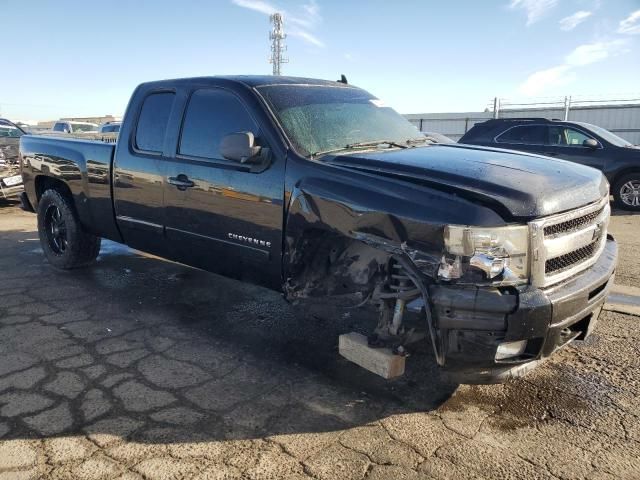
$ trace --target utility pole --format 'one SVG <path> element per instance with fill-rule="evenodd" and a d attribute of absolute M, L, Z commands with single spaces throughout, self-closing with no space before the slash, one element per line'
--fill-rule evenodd
<path fill-rule="evenodd" d="M 568 121 L 569 119 L 569 114 L 571 106 L 571 96 L 565 96 L 564 101 L 564 121 Z"/>
<path fill-rule="evenodd" d="M 269 61 L 273 66 L 273 75 L 277 76 L 281 75 L 281 63 L 288 63 L 289 59 L 283 56 L 283 52 L 287 50 L 283 40 L 287 37 L 284 31 L 284 23 L 283 16 L 279 13 L 275 13 L 270 16 L 270 21 L 273 25 L 273 28 L 270 33 L 269 37 L 271 41 L 271 56 Z"/>

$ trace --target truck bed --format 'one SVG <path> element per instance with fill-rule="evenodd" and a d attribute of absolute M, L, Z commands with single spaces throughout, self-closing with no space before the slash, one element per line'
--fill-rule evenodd
<path fill-rule="evenodd" d="M 34 207 L 45 183 L 58 180 L 66 184 L 74 198 L 81 222 L 88 230 L 97 235 L 116 240 L 120 238 L 115 222 L 111 192 L 113 158 L 116 144 L 100 141 L 58 136 L 25 135 L 21 137 L 20 150 L 23 158 L 22 171 L 25 190 Z"/>

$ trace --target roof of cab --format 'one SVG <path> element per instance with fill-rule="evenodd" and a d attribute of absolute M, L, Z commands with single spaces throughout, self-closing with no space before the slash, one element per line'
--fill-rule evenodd
<path fill-rule="evenodd" d="M 218 76 L 196 77 L 163 80 L 150 82 L 146 82 L 142 85 L 170 85 L 198 83 L 204 84 L 218 80 L 222 80 L 236 82 L 251 87 L 258 87 L 270 85 L 303 85 L 350 86 L 337 81 L 325 80 L 301 77 L 283 76 L 255 75 L 235 75 L 233 76 Z"/>

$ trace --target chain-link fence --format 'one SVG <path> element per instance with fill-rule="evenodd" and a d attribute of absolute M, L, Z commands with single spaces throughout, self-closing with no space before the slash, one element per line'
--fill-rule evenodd
<path fill-rule="evenodd" d="M 435 132 L 444 134 L 455 140 L 459 139 L 475 124 L 493 118 L 512 118 L 516 117 L 557 119 L 584 122 L 600 126 L 620 136 L 633 144 L 640 144 L 640 96 L 603 99 L 565 97 L 561 99 L 547 99 L 535 102 L 525 103 L 518 103 L 505 99 L 495 98 L 483 112 L 409 114 L 405 116 L 423 132 Z"/>

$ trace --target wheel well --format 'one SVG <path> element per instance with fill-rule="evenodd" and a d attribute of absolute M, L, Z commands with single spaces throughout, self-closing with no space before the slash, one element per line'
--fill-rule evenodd
<path fill-rule="evenodd" d="M 44 192 L 49 189 L 54 189 L 66 196 L 72 198 L 71 192 L 67 184 L 60 180 L 55 178 L 44 175 L 40 175 L 35 178 L 35 183 L 36 199 L 39 204 L 39 202 L 41 197 Z"/>
<path fill-rule="evenodd" d="M 635 167 L 631 167 L 626 169 L 625 169 L 617 173 L 611 182 L 611 187 L 613 188 L 618 181 L 624 176 L 632 173 L 636 173 L 640 174 L 640 168 Z"/>
<path fill-rule="evenodd" d="M 355 293 L 367 294 L 374 290 L 377 284 L 384 278 L 391 255 L 361 242 L 337 233 L 313 229 L 305 231 L 288 245 L 285 291 L 290 298 L 309 297 Z"/>

